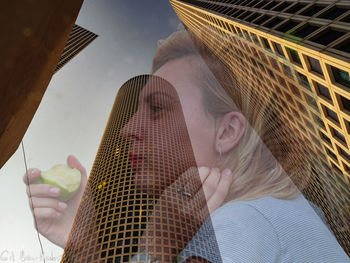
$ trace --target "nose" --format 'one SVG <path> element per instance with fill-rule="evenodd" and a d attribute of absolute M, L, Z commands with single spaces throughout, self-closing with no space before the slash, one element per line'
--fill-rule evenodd
<path fill-rule="evenodd" d="M 142 122 L 140 118 L 140 114 L 139 109 L 131 118 L 127 123 L 122 129 L 122 136 L 127 139 L 133 142 L 134 141 L 143 139 L 142 138 L 142 129 L 141 124 Z"/>

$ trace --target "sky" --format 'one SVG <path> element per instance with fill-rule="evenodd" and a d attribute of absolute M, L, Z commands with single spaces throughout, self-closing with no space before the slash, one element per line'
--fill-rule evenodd
<path fill-rule="evenodd" d="M 171 6 L 167 0 L 85 0 L 75 23 L 99 35 L 92 43 L 53 76 L 39 107 L 23 139 L 28 167 L 35 167 L 44 171 L 50 169 L 54 164 L 66 163 L 66 157 L 70 154 L 74 154 L 89 172 L 91 168 L 116 95 L 120 86 L 130 78 L 140 74 L 146 74 L 150 72 L 152 60 L 159 39 L 164 39 L 173 32 L 181 28 L 181 24 Z M 43 262 L 40 258 L 40 247 L 29 206 L 24 184 L 22 178 L 25 172 L 25 167 L 22 150 L 20 147 L 0 171 L 0 231 L 1 235 L 0 244 L 0 262 Z M 63 250 L 41 237 L 47 262 L 59 262 Z"/>

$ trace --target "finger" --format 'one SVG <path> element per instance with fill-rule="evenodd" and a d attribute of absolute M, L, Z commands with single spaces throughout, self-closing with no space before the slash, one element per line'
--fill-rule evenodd
<path fill-rule="evenodd" d="M 36 219 L 36 220 L 49 219 L 53 219 L 58 217 L 62 214 L 60 212 L 52 208 L 34 208 L 33 214 Z"/>
<path fill-rule="evenodd" d="M 204 182 L 202 186 L 205 197 L 207 202 L 216 190 L 218 184 L 220 180 L 221 176 L 220 170 L 217 168 L 212 168 L 209 174 Z"/>
<path fill-rule="evenodd" d="M 173 201 L 177 201 L 179 205 L 183 205 L 183 211 L 186 213 L 198 213 L 202 207 L 206 206 L 206 202 L 215 190 L 220 178 L 220 169 L 216 168 L 211 169 L 207 167 L 201 167 L 197 169 L 193 167 L 185 172 L 181 177 L 182 181 L 179 178 L 177 186 L 179 191 L 175 194 Z M 188 182 L 182 188 L 181 184 L 184 180 Z M 204 185 L 201 183 L 204 182 Z"/>
<path fill-rule="evenodd" d="M 210 170 L 212 170 L 208 167 L 201 167 L 198 169 L 199 173 L 200 179 L 202 183 L 203 184 L 208 177 L 210 173 Z"/>
<path fill-rule="evenodd" d="M 56 198 L 60 196 L 61 194 L 61 190 L 57 187 L 46 184 L 30 184 L 27 188 L 26 190 L 28 197 L 49 197 Z"/>
<path fill-rule="evenodd" d="M 216 190 L 207 202 L 207 206 L 209 211 L 209 213 L 211 213 L 221 206 L 225 199 L 229 193 L 231 186 L 233 182 L 233 174 L 230 169 L 225 169 L 222 173 L 220 180 L 217 186 Z"/>
<path fill-rule="evenodd" d="M 182 179 L 183 185 L 179 184 L 179 188 L 190 194 L 192 196 L 194 196 L 202 186 L 202 184 L 207 178 L 209 174 L 210 170 L 210 168 L 206 167 L 202 167 L 198 168 L 194 167 L 192 167 L 186 171 L 182 176 Z"/>
<path fill-rule="evenodd" d="M 208 177 L 211 169 L 208 167 L 199 167 L 196 174 L 193 175 L 195 176 L 192 180 L 188 180 L 188 181 L 184 187 L 184 190 L 189 193 L 193 196 L 196 195 L 199 190 L 202 189 L 202 185 Z M 196 181 L 195 183 L 192 181 Z"/>
<path fill-rule="evenodd" d="M 180 194 L 182 193 L 186 193 L 190 195 L 191 196 L 195 194 L 201 187 L 202 184 L 200 179 L 198 167 L 190 167 L 186 172 L 181 175 L 181 180 L 177 180 L 179 181 L 177 185 L 175 185 L 179 188 L 177 189 Z"/>
<path fill-rule="evenodd" d="M 26 185 L 30 184 L 36 180 L 40 178 L 41 172 L 39 169 L 35 168 L 31 168 L 27 170 L 29 171 L 25 173 L 23 177 L 23 181 Z"/>
<path fill-rule="evenodd" d="M 84 192 L 88 195 L 90 195 L 90 193 L 89 189 L 86 190 L 87 183 L 88 179 L 87 178 L 87 174 L 86 170 L 81 164 L 77 158 L 73 155 L 69 155 L 67 158 L 67 163 L 69 167 L 78 169 L 81 173 L 81 181 L 80 186 L 75 197 L 73 197 L 70 201 L 69 199 L 69 203 L 73 203 L 78 199 L 80 200 Z"/>
<path fill-rule="evenodd" d="M 191 209 L 194 213 L 194 211 L 198 211 L 205 206 L 206 206 L 207 200 L 206 201 L 205 195 L 202 189 L 200 189 L 200 190 L 196 192 L 194 196 L 193 196 L 191 200 L 189 200 L 189 204 L 188 207 L 190 207 L 190 211 Z"/>
<path fill-rule="evenodd" d="M 86 170 L 81 164 L 77 158 L 73 155 L 69 155 L 67 158 L 67 163 L 69 167 L 78 169 L 81 173 L 83 177 L 86 177 L 87 175 Z"/>
<path fill-rule="evenodd" d="M 29 200 L 30 205 L 35 209 L 36 208 L 52 208 L 59 211 L 65 211 L 67 207 L 67 204 L 63 202 L 56 199 L 50 198 L 44 198 L 32 197 L 31 200 Z"/>
<path fill-rule="evenodd" d="M 215 192 L 217 188 L 221 178 L 221 174 L 219 168 L 206 169 L 204 168 L 200 170 L 201 180 L 204 182 L 201 188 L 196 192 L 191 201 L 188 207 L 188 212 L 192 211 L 200 219 L 206 219 L 209 215 L 207 206 L 208 206 L 207 202 Z"/>
<path fill-rule="evenodd" d="M 203 209 L 203 207 L 207 208 L 205 196 L 202 190 L 200 190 L 190 199 L 186 198 L 188 199 L 182 204 L 179 205 L 182 205 L 181 209 L 182 213 L 191 217 L 192 218 L 196 218 L 196 222 L 200 222 L 200 226 L 209 215 L 208 210 L 209 209 Z M 207 213 L 203 214 L 203 211 Z"/>

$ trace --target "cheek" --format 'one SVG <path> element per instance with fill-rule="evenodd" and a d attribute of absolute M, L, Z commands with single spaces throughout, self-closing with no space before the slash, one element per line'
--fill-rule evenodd
<path fill-rule="evenodd" d="M 205 117 L 204 113 L 202 114 L 195 114 L 187 120 L 186 119 L 188 131 L 190 138 L 197 165 L 198 166 L 212 166 L 215 158 L 215 123 L 211 120 Z"/>
<path fill-rule="evenodd" d="M 207 167 L 211 167 L 214 161 L 214 158 L 212 148 L 213 148 L 212 143 L 208 140 L 204 140 L 204 136 L 202 138 L 199 136 L 191 140 L 195 159 L 196 161 L 197 167 L 205 166 Z"/>

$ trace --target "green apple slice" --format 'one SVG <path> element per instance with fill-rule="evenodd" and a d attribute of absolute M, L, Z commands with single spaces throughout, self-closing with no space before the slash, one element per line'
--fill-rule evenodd
<path fill-rule="evenodd" d="M 58 199 L 65 202 L 72 198 L 78 190 L 80 186 L 81 180 L 81 174 L 79 170 L 75 168 L 71 168 L 66 165 L 57 165 L 53 167 L 47 172 L 42 172 L 40 178 L 34 183 L 41 183 L 59 187 L 61 190 L 61 194 Z M 42 180 L 42 182 L 39 181 Z"/>

